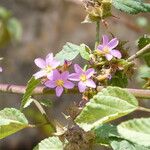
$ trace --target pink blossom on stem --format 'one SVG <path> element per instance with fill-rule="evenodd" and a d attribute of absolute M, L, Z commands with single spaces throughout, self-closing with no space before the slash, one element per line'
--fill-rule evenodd
<path fill-rule="evenodd" d="M 80 92 L 84 92 L 85 91 L 87 87 L 94 88 L 96 88 L 96 84 L 95 83 L 91 78 L 95 72 L 93 68 L 91 68 L 86 71 L 85 71 L 77 64 L 75 64 L 74 67 L 74 69 L 76 73 L 74 73 L 70 74 L 68 79 L 72 81 L 77 81 L 78 83 L 78 87 Z"/>
<path fill-rule="evenodd" d="M 115 57 L 119 59 L 123 56 L 121 55 L 120 51 L 115 49 L 116 47 L 119 43 L 120 42 L 116 39 L 118 38 L 113 38 L 110 42 L 108 36 L 104 35 L 103 38 L 103 43 L 98 46 L 97 49 L 98 49 L 101 54 L 102 52 L 102 56 L 103 54 L 109 62 L 113 57 Z"/>
<path fill-rule="evenodd" d="M 35 63 L 41 70 L 36 73 L 33 75 L 35 78 L 36 79 L 38 79 L 42 77 L 47 77 L 49 74 L 49 76 L 53 76 L 53 70 L 57 68 L 60 64 L 60 62 L 55 60 L 54 56 L 53 58 L 53 53 L 49 53 L 46 57 L 45 60 L 41 58 L 38 58 L 34 60 Z"/>
<path fill-rule="evenodd" d="M 61 74 L 58 70 L 54 70 L 53 73 L 53 78 L 50 76 L 48 76 L 48 78 L 49 80 L 45 82 L 45 86 L 51 88 L 55 88 L 56 94 L 56 96 L 60 97 L 64 90 L 64 88 L 68 89 L 72 89 L 74 87 L 74 83 L 73 83 L 69 81 L 68 80 L 69 73 L 70 72 L 66 71 L 62 73 Z"/>

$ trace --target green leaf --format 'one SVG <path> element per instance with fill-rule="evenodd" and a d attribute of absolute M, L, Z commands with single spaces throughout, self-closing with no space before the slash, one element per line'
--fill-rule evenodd
<path fill-rule="evenodd" d="M 52 137 L 45 139 L 38 144 L 33 150 L 63 150 L 63 144 L 59 139 L 58 137 Z"/>
<path fill-rule="evenodd" d="M 83 109 L 79 116 L 75 119 L 75 122 L 82 128 L 86 131 L 88 131 L 97 126 L 106 122 L 107 122 L 111 121 L 128 114 L 132 112 L 137 109 L 138 106 L 138 102 L 134 96 L 125 90 L 122 89 L 118 87 L 109 87 L 105 89 L 104 89 L 92 98 L 86 105 Z"/>
<path fill-rule="evenodd" d="M 17 19 L 13 18 L 12 17 L 9 21 L 8 19 L 7 28 L 10 34 L 12 41 L 14 39 L 18 41 L 21 39 L 22 33 L 22 27 L 20 23 Z"/>
<path fill-rule="evenodd" d="M 119 140 L 114 140 L 110 142 L 110 144 L 113 149 L 114 150 L 150 150 L 150 149 L 136 144 L 134 144 L 126 140 L 118 139 Z"/>
<path fill-rule="evenodd" d="M 22 110 L 24 107 L 24 105 L 25 107 L 27 102 L 28 104 L 28 100 L 29 102 L 33 91 L 37 86 L 40 82 L 40 80 L 39 79 L 35 79 L 33 76 L 28 82 L 25 94 L 23 95 L 23 99 L 22 100 L 20 109 Z"/>
<path fill-rule="evenodd" d="M 52 107 L 53 104 L 51 100 L 47 99 L 43 99 L 45 100 L 41 100 L 38 102 L 42 105 L 46 107 Z"/>
<path fill-rule="evenodd" d="M 121 136 L 126 139 L 132 142 L 148 147 L 150 147 L 150 118 L 142 118 L 140 119 L 135 119 L 124 122 L 117 126 L 118 131 Z"/>
<path fill-rule="evenodd" d="M 124 12 L 131 14 L 137 14 L 143 12 L 150 12 L 150 4 L 148 3 L 144 3 L 138 0 L 112 0 L 112 5 L 117 9 Z"/>
<path fill-rule="evenodd" d="M 18 131 L 24 128 L 28 127 L 28 122 L 23 113 L 22 114 L 19 110 L 12 108 L 6 108 L 0 111 L 0 139 L 4 138 L 12 134 L 13 134 Z"/>
<path fill-rule="evenodd" d="M 138 44 L 139 49 L 145 48 L 144 47 L 148 44 L 150 44 L 150 36 L 146 35 L 145 35 L 139 39 Z M 144 56 L 140 57 L 143 58 L 149 67 L 150 67 L 150 50 L 149 48 L 149 52 L 148 52 L 142 55 Z"/>
<path fill-rule="evenodd" d="M 56 54 L 55 58 L 61 62 L 61 64 L 63 64 L 65 60 L 71 61 L 72 60 L 76 58 L 80 51 L 79 52 L 80 46 L 79 46 L 68 42 L 64 45 L 63 50 Z"/>
<path fill-rule="evenodd" d="M 128 83 L 128 79 L 126 75 L 127 74 L 125 74 L 121 71 L 117 71 L 119 72 L 116 72 L 114 76 L 113 76 L 111 80 L 108 81 L 108 85 L 112 86 L 116 86 L 124 88 L 127 87 Z"/>
<path fill-rule="evenodd" d="M 86 60 L 90 60 L 90 53 L 89 52 L 91 51 L 89 47 L 87 45 L 83 44 L 81 44 L 80 47 L 80 54 L 82 58 Z"/>
<path fill-rule="evenodd" d="M 117 131 L 117 130 L 116 126 L 111 125 L 107 124 L 103 124 L 105 125 L 101 125 L 93 129 L 93 130 L 95 134 L 95 143 L 105 145 L 109 145 L 110 141 L 110 137 L 118 137 L 119 135 Z"/>
<path fill-rule="evenodd" d="M 4 8 L 5 7 L 0 6 L 0 19 L 5 20 L 9 19 L 11 16 L 12 15 L 11 12 Z"/>

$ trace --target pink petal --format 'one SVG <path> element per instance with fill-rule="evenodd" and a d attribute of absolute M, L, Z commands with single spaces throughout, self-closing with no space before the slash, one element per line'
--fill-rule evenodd
<path fill-rule="evenodd" d="M 51 61 L 49 65 L 54 69 L 58 67 L 60 64 L 60 62 L 55 60 Z"/>
<path fill-rule="evenodd" d="M 51 72 L 47 74 L 47 78 L 50 80 L 54 80 L 54 74 L 53 76 L 54 72 L 53 74 L 54 71 L 51 71 Z"/>
<path fill-rule="evenodd" d="M 86 86 L 93 88 L 96 88 L 96 85 L 94 81 L 90 79 L 89 78 L 86 82 Z"/>
<path fill-rule="evenodd" d="M 38 79 L 42 77 L 46 76 L 46 72 L 43 70 L 42 70 L 38 72 L 33 75 L 35 78 L 36 79 Z"/>
<path fill-rule="evenodd" d="M 121 52 L 118 50 L 111 50 L 110 54 L 111 52 L 111 56 L 112 54 L 115 58 L 116 57 L 119 59 L 122 57 Z"/>
<path fill-rule="evenodd" d="M 108 61 L 109 61 L 114 57 L 110 54 L 106 54 L 105 56 Z"/>
<path fill-rule="evenodd" d="M 118 45 L 119 41 L 118 42 L 117 38 L 112 39 L 110 42 L 109 42 L 107 46 L 111 49 L 113 49 Z"/>
<path fill-rule="evenodd" d="M 53 53 L 49 53 L 46 57 L 46 64 L 50 64 L 53 60 Z"/>
<path fill-rule="evenodd" d="M 90 78 L 92 76 L 94 76 L 92 75 L 96 72 L 95 71 L 93 68 L 89 68 L 85 73 L 87 78 Z"/>
<path fill-rule="evenodd" d="M 75 64 L 74 67 L 75 72 L 78 73 L 82 73 L 83 71 L 83 69 L 77 64 Z"/>
<path fill-rule="evenodd" d="M 69 73 L 70 72 L 66 71 L 61 74 L 61 79 L 66 80 L 68 79 Z"/>
<path fill-rule="evenodd" d="M 103 45 L 106 46 L 108 44 L 109 40 L 108 36 L 104 35 L 103 36 Z"/>
<path fill-rule="evenodd" d="M 97 49 L 102 51 L 104 47 L 103 45 L 99 45 L 97 48 Z"/>
<path fill-rule="evenodd" d="M 3 70 L 1 66 L 0 68 L 0 72 L 4 71 Z"/>
<path fill-rule="evenodd" d="M 71 89 L 75 86 L 74 85 L 72 82 L 68 81 L 67 80 L 64 84 L 64 87 L 67 89 Z"/>
<path fill-rule="evenodd" d="M 62 95 L 63 91 L 64 90 L 62 86 L 57 86 L 55 90 L 56 92 L 56 96 L 59 97 Z"/>
<path fill-rule="evenodd" d="M 53 80 L 61 79 L 61 75 L 59 71 L 57 69 L 53 71 Z"/>
<path fill-rule="evenodd" d="M 34 60 L 35 64 L 40 68 L 42 69 L 46 67 L 46 63 L 42 58 L 38 58 Z"/>
<path fill-rule="evenodd" d="M 68 79 L 72 81 L 80 81 L 80 75 L 76 73 L 73 73 L 69 75 Z"/>
<path fill-rule="evenodd" d="M 46 87 L 53 88 L 57 87 L 56 86 L 55 81 L 53 81 L 49 80 L 44 83 Z"/>
<path fill-rule="evenodd" d="M 83 92 L 86 90 L 86 84 L 83 82 L 81 80 L 78 84 L 79 91 L 82 93 Z"/>

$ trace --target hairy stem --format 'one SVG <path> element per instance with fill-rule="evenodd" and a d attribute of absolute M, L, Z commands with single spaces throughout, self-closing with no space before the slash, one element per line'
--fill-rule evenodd
<path fill-rule="evenodd" d="M 54 131 L 56 131 L 55 127 L 51 122 L 48 117 L 45 111 L 39 102 L 35 100 L 33 100 L 34 103 L 42 115 L 45 120 L 47 124 L 49 124 Z"/>
<path fill-rule="evenodd" d="M 95 49 L 96 49 L 99 44 L 100 40 L 100 22 L 98 20 L 96 23 L 96 36 Z"/>
<path fill-rule="evenodd" d="M 20 94 L 24 94 L 26 89 L 26 86 L 15 85 L 9 84 L 0 84 L 0 90 L 1 92 L 10 93 Z M 136 97 L 139 98 L 150 99 L 150 90 L 137 89 L 133 89 L 127 88 L 129 89 L 125 89 L 128 91 Z M 55 94 L 55 91 L 53 89 L 49 89 L 43 86 L 39 86 L 35 88 L 32 94 L 33 95 L 48 94 Z M 79 93 L 77 88 L 76 88 L 72 90 L 70 90 L 66 93 L 68 94 L 77 94 Z M 97 89 L 98 93 L 99 92 L 105 87 L 101 86 L 98 86 Z"/>
<path fill-rule="evenodd" d="M 137 110 L 148 112 L 150 113 L 150 109 L 148 108 L 140 107 L 139 106 Z"/>
<path fill-rule="evenodd" d="M 128 58 L 127 61 L 130 61 L 128 62 L 135 60 L 133 59 L 137 58 L 146 52 L 150 52 L 150 43 L 148 44 L 143 48 L 140 50 L 135 54 Z"/>

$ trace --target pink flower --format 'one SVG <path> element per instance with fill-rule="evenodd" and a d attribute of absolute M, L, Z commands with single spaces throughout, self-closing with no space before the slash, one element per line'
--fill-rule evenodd
<path fill-rule="evenodd" d="M 4 71 L 3 70 L 1 66 L 0 68 L 0 72 Z"/>
<path fill-rule="evenodd" d="M 53 78 L 50 76 L 48 76 L 48 78 L 49 80 L 45 82 L 45 86 L 51 88 L 55 88 L 56 94 L 59 98 L 60 97 L 64 90 L 64 88 L 69 89 L 71 89 L 75 86 L 74 85 L 72 82 L 68 81 L 69 72 L 68 71 L 62 72 L 64 73 L 60 73 L 58 70 L 54 70 L 53 73 Z"/>
<path fill-rule="evenodd" d="M 53 56 L 53 53 L 49 53 L 46 57 L 44 61 L 42 58 L 38 58 L 34 60 L 35 63 L 41 70 L 36 73 L 33 75 L 35 78 L 36 79 L 38 79 L 42 77 L 47 77 L 48 75 L 51 76 L 53 75 L 53 70 L 57 68 L 60 64 L 60 62 L 56 61 Z"/>
<path fill-rule="evenodd" d="M 80 92 L 84 92 L 86 89 L 88 87 L 92 88 L 96 88 L 96 85 L 92 79 L 90 79 L 93 75 L 95 72 L 93 68 L 91 68 L 86 71 L 85 71 L 77 64 L 75 64 L 74 67 L 74 69 L 76 73 L 74 73 L 70 74 L 68 79 L 72 81 L 78 81 L 78 87 Z"/>
<path fill-rule="evenodd" d="M 117 38 L 113 38 L 110 42 L 108 36 L 104 35 L 103 38 L 103 44 L 98 46 L 98 48 L 99 52 L 100 52 L 105 56 L 108 61 L 109 61 L 114 57 L 118 58 L 119 60 L 122 56 L 119 50 L 113 49 L 119 44 L 119 40 L 118 42 Z"/>

